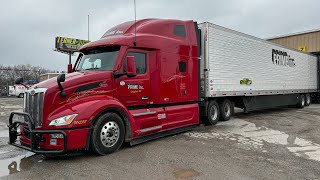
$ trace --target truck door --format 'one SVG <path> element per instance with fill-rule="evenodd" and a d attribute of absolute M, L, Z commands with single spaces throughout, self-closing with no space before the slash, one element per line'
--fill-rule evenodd
<path fill-rule="evenodd" d="M 126 54 L 123 61 L 123 71 L 126 72 L 126 65 L 125 61 L 127 56 L 134 56 L 135 58 L 136 65 L 137 69 L 137 75 L 134 77 L 129 77 L 125 75 L 120 77 L 116 79 L 115 84 L 116 82 L 115 87 L 117 87 L 116 91 L 115 92 L 115 97 L 121 101 L 126 107 L 131 106 L 138 106 L 145 105 L 149 104 L 150 90 L 150 77 L 149 70 L 147 65 L 148 53 L 143 51 L 133 50 L 129 50 Z"/>
<path fill-rule="evenodd" d="M 154 58 L 148 51 L 134 50 L 129 50 L 123 60 L 123 71 L 126 71 L 125 62 L 126 56 L 134 56 L 137 69 L 137 75 L 134 77 L 129 77 L 125 75 L 120 77 L 115 80 L 115 87 L 118 87 L 115 91 L 115 97 L 118 99 L 127 107 L 137 123 L 139 130 L 139 135 L 144 135 L 154 133 L 162 130 L 161 119 L 157 117 L 163 115 L 163 108 L 157 108 L 146 106 L 153 104 L 154 98 L 151 93 L 151 88 L 150 75 L 151 69 L 150 62 L 156 59 L 151 59 L 151 57 Z"/>

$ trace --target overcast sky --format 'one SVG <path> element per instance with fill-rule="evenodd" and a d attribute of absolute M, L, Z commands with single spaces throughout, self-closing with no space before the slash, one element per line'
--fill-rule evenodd
<path fill-rule="evenodd" d="M 87 39 L 87 15 L 90 14 L 90 41 L 98 40 L 104 33 L 108 29 L 120 23 L 134 19 L 133 0 L 17 0 L 5 0 L 1 3 L 0 10 L 0 64 L 10 65 L 19 64 L 27 64 L 38 65 L 55 70 L 65 70 L 68 63 L 68 56 L 54 51 L 54 40 L 56 36 L 72 37 L 82 39 Z M 207 21 L 262 38 L 302 31 L 320 28 L 319 13 L 320 1 L 316 0 L 228 0 L 221 1 L 208 0 L 136 0 L 137 6 L 137 18 L 164 18 L 190 20 L 194 20 L 200 22 Z"/>

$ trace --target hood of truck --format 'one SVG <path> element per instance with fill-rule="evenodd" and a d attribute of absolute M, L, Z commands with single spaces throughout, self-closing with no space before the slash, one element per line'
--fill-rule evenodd
<path fill-rule="evenodd" d="M 71 73 L 66 75 L 65 82 L 62 82 L 61 84 L 67 94 L 66 97 L 61 97 L 56 77 L 42 82 L 32 88 L 43 88 L 47 89 L 45 93 L 44 101 L 44 105 L 43 116 L 44 121 L 49 121 L 57 117 L 53 114 L 57 111 L 60 111 L 61 107 L 65 109 L 74 105 L 79 104 L 79 101 L 89 98 L 92 96 L 113 96 L 113 71 L 85 71 L 83 72 L 77 72 Z"/>
<path fill-rule="evenodd" d="M 93 82 L 97 80 L 103 80 L 110 79 L 112 74 L 112 72 L 110 71 L 85 71 L 81 72 L 75 72 L 68 74 L 66 74 L 65 82 L 63 82 L 61 83 L 64 89 L 72 86 L 76 86 L 80 84 Z M 39 88 L 51 88 L 55 87 L 58 88 L 57 79 L 57 77 L 55 77 L 42 82 L 41 82 L 36 85 Z"/>

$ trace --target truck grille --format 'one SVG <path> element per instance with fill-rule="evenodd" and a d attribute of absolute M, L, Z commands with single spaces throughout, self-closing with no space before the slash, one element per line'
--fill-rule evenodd
<path fill-rule="evenodd" d="M 38 92 L 33 95 L 30 94 L 30 92 L 26 92 L 25 95 L 25 101 L 24 110 L 25 112 L 30 114 L 34 121 L 35 125 L 35 127 L 41 127 L 42 125 L 42 120 L 44 101 L 44 92 Z"/>

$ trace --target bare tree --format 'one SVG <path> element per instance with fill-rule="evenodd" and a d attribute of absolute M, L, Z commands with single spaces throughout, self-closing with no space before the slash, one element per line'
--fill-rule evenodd
<path fill-rule="evenodd" d="M 56 72 L 55 70 L 51 70 L 38 66 L 32 66 L 29 64 L 25 65 L 21 64 L 21 65 L 8 66 L 2 65 L 0 63 L 0 85 L 13 85 L 16 78 L 21 77 L 25 79 L 23 80 L 34 80 L 39 81 L 40 79 L 40 75 L 43 74 L 52 72 Z"/>

